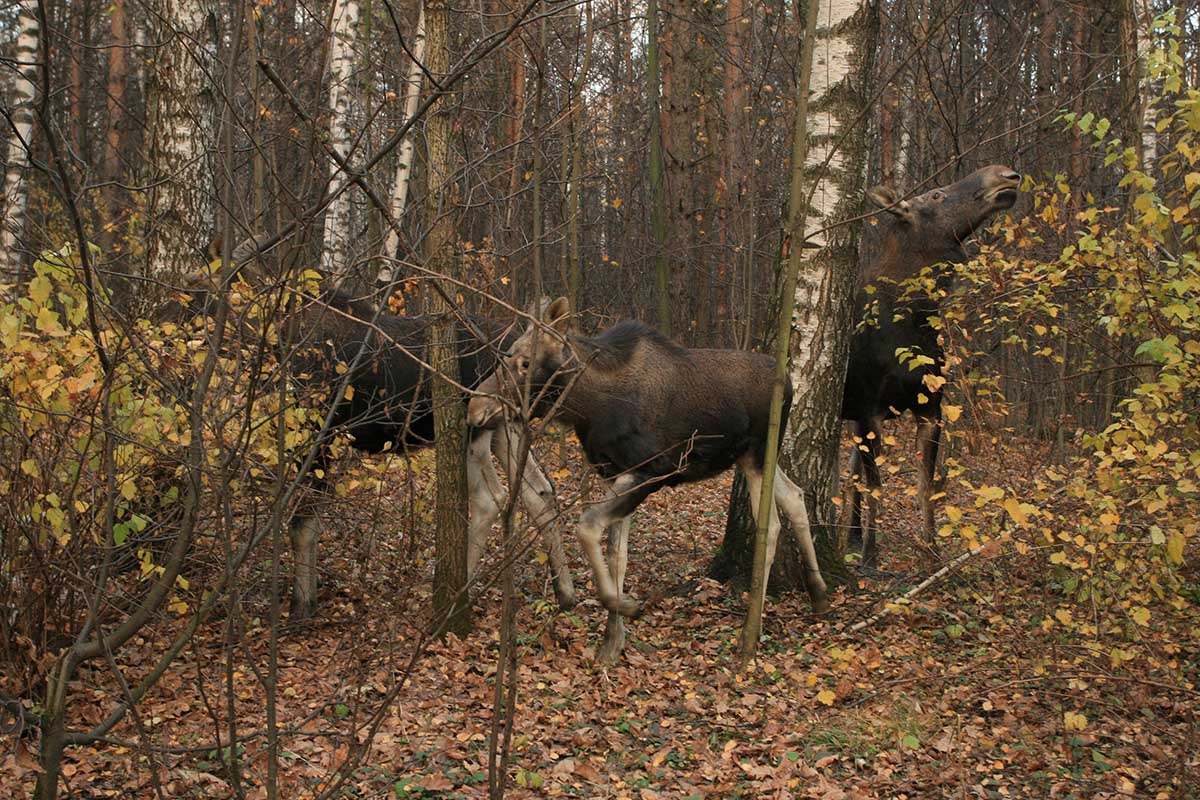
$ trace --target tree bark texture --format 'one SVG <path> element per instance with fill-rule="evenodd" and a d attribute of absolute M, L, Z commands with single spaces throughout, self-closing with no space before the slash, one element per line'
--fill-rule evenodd
<path fill-rule="evenodd" d="M 328 105 L 330 116 L 328 136 L 331 147 L 344 159 L 349 159 L 352 147 L 355 56 L 360 12 L 358 0 L 335 0 L 330 28 L 330 59 Z M 349 192 L 341 192 L 327 210 L 324 224 L 322 258 L 322 269 L 335 286 L 343 281 L 351 265 L 351 197 Z M 335 164 L 330 167 L 334 176 L 331 182 L 331 189 L 346 183 L 347 177 Z"/>
<path fill-rule="evenodd" d="M 18 19 L 18 36 L 14 57 L 18 65 L 12 91 L 11 122 L 2 202 L 4 210 L 3 226 L 0 232 L 0 283 L 15 283 L 21 278 L 20 273 L 27 247 L 24 235 L 28 203 L 28 186 L 26 172 L 29 166 L 34 117 L 34 103 L 38 73 L 38 51 L 39 29 L 36 0 L 25 0 L 21 3 Z"/>
<path fill-rule="evenodd" d="M 453 284 L 434 278 L 441 286 L 431 293 L 430 307 L 436 321 L 430 326 L 430 361 L 435 373 L 431 384 L 434 407 L 436 454 L 436 559 L 433 590 L 434 622 L 446 619 L 444 632 L 463 636 L 471 630 L 471 614 L 467 590 L 467 537 L 466 436 L 465 411 L 458 388 L 446 379 L 460 382 L 454 310 L 447 299 L 457 296 Z M 451 110 L 444 96 L 432 109 L 426 128 L 428 163 L 427 209 L 430 221 L 426 242 L 427 264 L 435 275 L 453 278 L 457 275 L 451 155 Z M 434 0 L 426 5 L 427 69 L 438 80 L 448 72 L 449 6 L 445 0 Z"/>
<path fill-rule="evenodd" d="M 153 175 L 145 272 L 148 278 L 169 279 L 193 272 L 206 264 L 214 230 L 215 190 L 211 160 L 214 143 L 214 95 L 209 80 L 211 55 L 215 50 L 215 22 L 209 0 L 154 0 L 152 17 L 160 46 L 153 49 L 155 61 L 150 73 L 149 88 L 153 116 L 150 149 Z"/>
<path fill-rule="evenodd" d="M 793 304 L 792 365 L 793 402 L 789 429 L 781 455 L 781 466 L 803 490 L 823 573 L 832 586 L 844 581 L 846 574 L 833 532 L 842 392 L 853 324 L 853 293 L 857 272 L 857 241 L 855 224 L 837 224 L 860 214 L 867 136 L 860 115 L 870 95 L 869 76 L 877 25 L 874 10 L 864 0 L 819 0 L 807 127 L 809 139 L 804 179 L 808 201 L 806 229 L 808 242 L 822 248 L 801 266 Z M 744 483 L 735 482 L 725 539 L 709 572 L 726 580 L 750 574 L 753 533 L 742 526 L 751 519 Z M 791 537 L 782 535 L 773 575 L 775 587 L 803 588 L 803 569 Z M 800 247 L 798 236 L 789 245 Z"/>

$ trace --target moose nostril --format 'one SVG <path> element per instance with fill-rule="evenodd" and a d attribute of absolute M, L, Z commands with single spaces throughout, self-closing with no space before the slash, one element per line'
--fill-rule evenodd
<path fill-rule="evenodd" d="M 1017 181 L 1021 179 L 1021 175 L 1019 173 L 1010 170 L 1002 176 L 1005 178 L 1011 180 Z"/>

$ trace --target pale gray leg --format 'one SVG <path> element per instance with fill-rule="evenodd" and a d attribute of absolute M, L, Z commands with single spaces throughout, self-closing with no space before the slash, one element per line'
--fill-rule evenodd
<path fill-rule="evenodd" d="M 293 586 L 290 609 L 290 620 L 294 622 L 304 620 L 313 616 L 317 610 L 318 590 L 318 548 L 320 525 L 315 510 L 304 514 L 298 514 L 292 519 L 290 531 L 293 559 Z"/>
<path fill-rule="evenodd" d="M 485 431 L 475 436 L 469 443 L 467 458 L 467 480 L 469 503 L 469 523 L 467 549 L 467 562 L 468 580 L 474 580 L 490 532 L 500 513 L 499 502 L 504 493 L 491 459 L 493 436 L 492 431 Z"/>
<path fill-rule="evenodd" d="M 628 516 L 608 528 L 607 535 L 609 571 L 619 593 L 623 592 L 628 556 L 628 540 L 632 516 Z M 611 665 L 616 662 L 623 648 L 625 637 L 624 616 L 610 609 L 606 625 L 605 638 L 597 657 L 599 663 Z"/>
<path fill-rule="evenodd" d="M 634 510 L 629 507 L 631 498 L 624 496 L 628 492 L 636 491 L 640 479 L 630 475 L 621 475 L 608 489 L 605 499 L 589 507 L 582 515 L 578 529 L 578 539 L 591 567 L 599 598 L 604 607 L 628 617 L 636 617 L 640 609 L 639 603 L 634 597 L 622 594 L 608 568 L 601 547 L 601 543 L 609 526 L 619 522 Z"/>
<path fill-rule="evenodd" d="M 548 556 L 556 598 L 560 608 L 566 610 L 574 606 L 576 602 L 574 587 L 560 533 L 558 508 L 554 489 L 531 451 L 527 457 L 520 488 L 521 498 L 531 517 L 533 523 L 541 532 Z M 511 426 L 502 426 L 496 432 L 493 443 L 493 450 L 506 472 L 511 486 L 514 482 L 520 432 Z"/>
<path fill-rule="evenodd" d="M 776 504 L 773 499 L 770 505 L 766 545 L 766 556 L 764 578 L 762 582 L 759 599 L 765 615 L 765 597 L 777 544 L 780 524 Z M 753 515 L 757 529 L 760 508 L 763 477 L 761 470 L 753 464 L 751 458 L 744 458 L 738 464 L 745 477 L 750 495 Z"/>
<path fill-rule="evenodd" d="M 921 463 L 918 475 L 918 496 L 924 531 L 925 542 L 932 550 L 937 544 L 932 496 L 934 492 L 934 483 L 941 432 L 940 419 L 918 419 L 917 437 L 921 455 Z"/>
<path fill-rule="evenodd" d="M 823 612 L 829 608 L 826 585 L 821 574 L 812 537 L 803 493 L 781 469 L 777 469 L 775 475 L 774 495 L 777 502 L 791 522 L 792 531 L 803 557 L 805 568 L 805 581 L 814 609 L 819 612 Z"/>

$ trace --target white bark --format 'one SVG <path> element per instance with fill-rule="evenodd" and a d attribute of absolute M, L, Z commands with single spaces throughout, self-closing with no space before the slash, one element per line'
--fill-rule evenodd
<path fill-rule="evenodd" d="M 25 179 L 30 157 L 29 149 L 33 130 L 34 102 L 36 91 L 39 25 L 34 0 L 24 0 L 20 6 L 17 43 L 15 55 L 18 70 L 14 80 L 13 95 L 10 111 L 14 130 L 10 132 L 3 191 L 4 215 L 0 241 L 0 283 L 15 282 L 18 278 L 24 250 L 23 240 L 28 200 L 28 187 Z"/>
<path fill-rule="evenodd" d="M 350 160 L 353 134 L 352 118 L 354 60 L 360 13 L 358 0 L 334 0 L 330 50 L 329 109 L 330 113 L 329 144 L 342 159 Z M 324 226 L 322 268 L 335 286 L 342 281 L 350 265 L 351 198 L 348 192 L 341 192 L 327 210 Z M 336 165 L 332 165 L 331 189 L 339 188 L 348 178 Z"/>
<path fill-rule="evenodd" d="M 405 83 L 402 125 L 412 119 L 417 109 L 423 76 L 422 64 L 425 50 L 425 8 L 422 2 L 415 31 L 410 48 L 413 56 Z M 406 208 L 414 153 L 414 137 L 411 129 L 400 145 L 390 204 L 392 218 L 398 221 L 402 219 Z M 399 244 L 399 233 L 393 228 L 388 228 L 382 252 L 385 259 L 394 257 Z M 378 282 L 382 285 L 390 285 L 394 279 L 394 271 L 389 263 L 385 263 L 379 273 Z"/>
<path fill-rule="evenodd" d="M 160 45 L 153 49 L 155 61 L 148 76 L 153 118 L 150 136 L 151 163 L 153 174 L 145 272 L 149 278 L 166 278 L 192 273 L 206 265 L 213 236 L 216 205 L 211 155 L 215 145 L 214 116 L 214 94 L 210 83 L 211 63 L 215 48 L 215 27 L 209 0 L 155 0 L 151 19 L 161 20 L 156 35 Z"/>
<path fill-rule="evenodd" d="M 829 244 L 829 235 L 821 230 L 837 219 L 837 207 L 844 197 L 843 186 L 857 184 L 856 178 L 846 181 L 846 160 L 842 151 L 830 152 L 839 142 L 841 124 L 835 113 L 834 94 L 851 75 L 855 46 L 846 29 L 849 21 L 864 6 L 864 0 L 820 0 L 818 4 L 818 24 L 814 49 L 807 128 L 809 139 L 806 166 L 811 170 L 825 167 L 813 192 L 805 226 L 810 244 L 823 248 Z M 792 380 L 798 394 L 804 393 L 812 376 L 825 375 L 835 368 L 832 360 L 838 356 L 836 349 L 820 346 L 830 282 L 834 279 L 831 268 L 801 269 L 795 297 L 794 334 L 795 352 L 810 355 L 793 360 Z"/>

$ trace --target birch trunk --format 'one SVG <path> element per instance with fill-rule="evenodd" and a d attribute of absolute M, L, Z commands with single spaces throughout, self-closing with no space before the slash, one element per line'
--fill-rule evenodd
<path fill-rule="evenodd" d="M 841 401 L 853 327 L 853 292 L 857 274 L 857 224 L 844 224 L 861 213 L 867 133 L 865 124 L 853 129 L 870 96 L 868 79 L 877 29 L 876 11 L 867 0 L 821 0 L 817 28 L 808 125 L 810 144 L 807 157 L 808 171 L 821 170 L 811 193 L 806 228 L 806 242 L 821 248 L 800 270 L 793 308 L 792 377 L 794 397 L 784 460 L 795 482 L 805 490 L 810 522 L 824 569 L 835 581 L 844 568 L 840 555 L 832 551 L 836 538 L 831 527 L 836 515 L 831 501 L 837 485 Z M 793 247 L 800 245 L 793 234 Z"/>
<path fill-rule="evenodd" d="M 329 142 L 334 151 L 345 160 L 350 158 L 353 134 L 352 124 L 353 80 L 355 47 L 358 34 L 360 10 L 358 0 L 335 0 L 331 25 L 329 97 Z M 351 200 L 349 192 L 341 192 L 329 207 L 325 216 L 322 255 L 322 269 L 334 287 L 342 282 L 351 263 L 350 248 Z M 346 182 L 347 176 L 334 164 L 331 190 Z"/>
<path fill-rule="evenodd" d="M 808 201 L 803 227 L 790 232 L 789 258 L 802 258 L 801 248 L 804 241 L 816 256 L 799 263 L 792 310 L 791 377 L 794 398 L 790 418 L 790 431 L 780 455 L 781 466 L 805 492 L 805 500 L 825 579 L 835 585 L 846 578 L 844 565 L 832 548 L 831 526 L 835 518 L 831 501 L 836 484 L 841 400 L 853 323 L 853 288 L 857 271 L 856 224 L 839 224 L 858 215 L 861 203 L 866 130 L 852 128 L 870 96 L 868 81 L 876 27 L 875 11 L 867 0 L 818 0 L 813 60 L 806 125 L 808 139 L 803 188 Z M 754 541 L 745 490 L 738 484 L 730 501 L 730 521 L 722 545 L 709 572 L 720 579 L 736 579 L 749 575 Z M 781 534 L 775 584 L 793 588 L 803 587 L 803 571 L 790 537 Z M 798 201 L 793 187 L 792 209 Z"/>
<path fill-rule="evenodd" d="M 425 8 L 422 2 L 411 45 L 412 57 L 405 83 L 405 87 L 402 124 L 413 118 L 418 104 L 423 77 L 422 64 L 425 57 Z M 390 205 L 392 218 L 398 221 L 402 219 L 406 209 L 415 145 L 411 130 L 399 147 Z M 382 255 L 386 258 L 396 258 L 399 241 L 399 232 L 390 227 L 384 241 Z M 385 262 L 379 272 L 377 283 L 382 287 L 390 286 L 395 280 L 394 271 L 390 263 Z"/>
<path fill-rule="evenodd" d="M 28 202 L 28 185 L 25 179 L 30 160 L 30 150 L 33 128 L 38 61 L 39 24 L 34 0 L 26 0 L 20 4 L 17 45 L 14 55 L 18 71 L 14 81 L 11 114 L 12 129 L 8 147 L 3 197 L 5 205 L 0 247 L 0 283 L 14 283 L 19 281 L 25 251 L 24 234 Z"/>
<path fill-rule="evenodd" d="M 1157 112 L 1154 88 L 1149 72 L 1149 59 L 1153 41 L 1154 8 L 1150 0 L 1133 0 L 1133 12 L 1135 16 L 1136 53 L 1138 66 L 1137 83 L 1139 98 L 1141 139 L 1140 152 L 1140 167 L 1144 172 L 1152 169 L 1156 157 L 1157 147 Z"/>
<path fill-rule="evenodd" d="M 214 145 L 214 95 L 207 79 L 210 58 L 216 47 L 212 8 L 207 0 L 155 0 L 151 19 L 157 20 L 155 60 L 148 79 L 153 117 L 150 148 L 153 175 L 145 273 L 148 278 L 163 279 L 191 273 L 208 263 L 208 249 L 213 237 L 216 202 L 211 156 Z"/>

